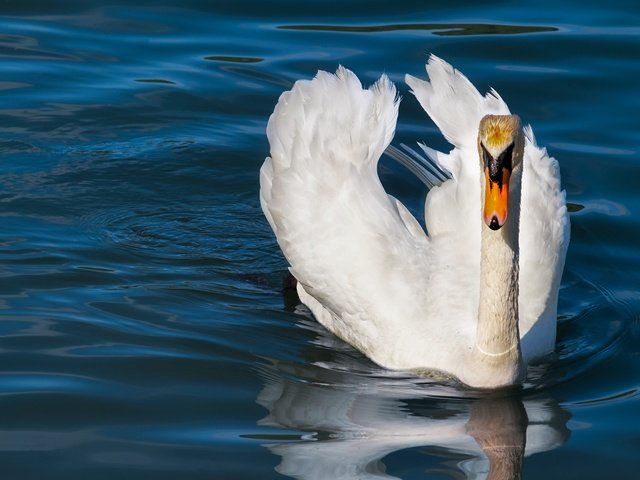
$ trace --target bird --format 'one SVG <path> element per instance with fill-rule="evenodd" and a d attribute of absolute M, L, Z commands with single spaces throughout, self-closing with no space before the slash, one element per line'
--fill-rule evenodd
<path fill-rule="evenodd" d="M 301 79 L 280 96 L 265 129 L 271 150 L 260 170 L 260 204 L 297 283 L 298 296 L 320 324 L 385 369 L 412 372 L 420 376 L 451 379 L 473 389 L 495 389 L 523 384 L 529 363 L 549 355 L 555 348 L 558 294 L 570 236 L 565 190 L 561 189 L 559 163 L 536 143 L 532 128 L 523 124 L 493 88 L 483 96 L 463 74 L 433 54 L 425 65 L 428 81 L 407 74 L 404 81 L 453 149 L 446 154 L 419 143 L 424 156 L 407 147 L 409 163 L 431 186 L 425 200 L 425 229 L 404 205 L 384 190 L 377 170 L 378 162 L 394 137 L 400 100 L 395 86 L 385 74 L 367 89 L 349 69 L 339 66 L 335 74 L 319 71 L 312 80 Z"/>

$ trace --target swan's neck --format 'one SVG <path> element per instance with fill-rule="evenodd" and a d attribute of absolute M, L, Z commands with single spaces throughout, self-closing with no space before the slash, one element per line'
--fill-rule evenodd
<path fill-rule="evenodd" d="M 496 231 L 491 230 L 485 223 L 481 222 L 480 296 L 475 346 L 473 356 L 478 368 L 477 374 L 480 379 L 480 386 L 494 387 L 519 383 L 523 380 L 524 370 L 520 345 L 518 323 L 518 275 L 519 252 L 518 238 L 519 234 L 520 186 L 520 172 L 515 172 L 511 184 L 509 203 L 509 217 L 503 227 Z"/>

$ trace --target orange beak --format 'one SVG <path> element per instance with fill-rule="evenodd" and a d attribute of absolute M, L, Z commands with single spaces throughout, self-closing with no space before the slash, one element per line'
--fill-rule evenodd
<path fill-rule="evenodd" d="M 502 168 L 502 182 L 494 182 L 490 177 L 489 168 L 485 167 L 484 171 L 485 181 L 485 194 L 483 215 L 486 225 L 493 230 L 497 230 L 505 224 L 508 214 L 508 200 L 509 188 L 510 170 L 506 168 Z"/>

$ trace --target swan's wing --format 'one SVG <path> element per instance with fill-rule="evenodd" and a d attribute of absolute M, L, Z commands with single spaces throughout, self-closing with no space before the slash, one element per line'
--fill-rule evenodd
<path fill-rule="evenodd" d="M 363 89 L 357 77 L 347 69 L 340 68 L 335 75 L 320 71 L 312 81 L 298 81 L 291 90 L 281 96 L 267 127 L 272 157 L 266 159 L 261 172 L 261 201 L 266 216 L 298 282 L 301 297 L 321 323 L 383 365 L 394 368 L 405 368 L 395 356 L 404 354 L 405 349 L 397 333 L 411 328 L 405 323 L 422 318 L 428 266 L 428 240 L 423 230 L 402 204 L 386 194 L 377 175 L 377 161 L 394 136 L 398 105 L 395 88 L 385 75 L 369 89 Z"/>
<path fill-rule="evenodd" d="M 551 352 L 555 345 L 558 292 L 570 236 L 570 227 L 565 195 L 560 186 L 560 175 L 558 162 L 547 154 L 546 150 L 537 146 L 531 127 L 525 127 L 525 144 L 521 207 L 521 218 L 526 219 L 520 226 L 520 279 L 519 308 L 523 355 L 527 361 Z"/>

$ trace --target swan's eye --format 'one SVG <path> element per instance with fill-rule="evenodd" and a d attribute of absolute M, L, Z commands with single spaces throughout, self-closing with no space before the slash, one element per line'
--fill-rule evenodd
<path fill-rule="evenodd" d="M 511 171 L 513 167 L 513 161 L 512 163 L 513 158 L 514 142 L 513 142 L 498 156 L 498 163 L 502 165 L 503 168 L 506 168 Z"/>
<path fill-rule="evenodd" d="M 496 160 L 481 142 L 482 153 L 484 166 L 485 171 L 488 171 L 489 178 L 494 182 L 501 183 L 502 179 L 502 165 L 500 162 L 500 156 Z"/>
<path fill-rule="evenodd" d="M 485 167 L 488 167 L 491 162 L 492 162 L 493 158 L 491 154 L 488 151 L 485 146 L 481 141 L 480 144 L 482 151 L 482 159 Z"/>
<path fill-rule="evenodd" d="M 510 174 L 513 167 L 513 156 L 514 144 L 513 142 L 495 158 L 490 153 L 482 142 L 480 142 L 482 153 L 484 167 L 488 174 L 491 181 L 501 185 L 503 177 L 503 170 L 506 170 Z"/>

